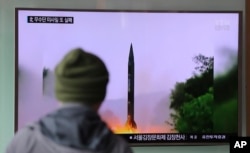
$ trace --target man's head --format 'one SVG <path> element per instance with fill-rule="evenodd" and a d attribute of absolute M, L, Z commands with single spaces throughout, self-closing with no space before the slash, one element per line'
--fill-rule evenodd
<path fill-rule="evenodd" d="M 86 105 L 95 107 L 101 104 L 105 97 L 106 93 L 106 89 L 109 79 L 109 74 L 107 69 L 105 65 L 102 60 L 95 55 L 87 52 L 79 48 L 72 50 L 66 54 L 60 63 L 56 66 L 55 71 L 55 94 L 58 100 L 59 100 L 63 103 L 81 103 Z"/>

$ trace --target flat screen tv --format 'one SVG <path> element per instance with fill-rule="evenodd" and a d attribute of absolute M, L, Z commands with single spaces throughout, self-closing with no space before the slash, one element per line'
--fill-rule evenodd
<path fill-rule="evenodd" d="M 54 94 L 54 70 L 55 66 L 69 50 L 79 47 L 98 56 L 105 62 L 110 74 L 110 80 L 107 90 L 107 94 L 99 112 L 102 118 L 113 132 L 123 137 L 132 145 L 189 145 L 224 144 L 229 142 L 229 137 L 241 134 L 241 110 L 241 46 L 242 12 L 234 11 L 180 11 L 126 10 L 72 10 L 16 8 L 16 75 L 15 126 L 16 131 L 52 111 L 57 109 L 58 104 Z"/>

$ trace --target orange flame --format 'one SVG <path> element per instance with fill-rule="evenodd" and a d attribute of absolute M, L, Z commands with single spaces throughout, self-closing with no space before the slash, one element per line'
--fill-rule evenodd
<path fill-rule="evenodd" d="M 138 130 L 124 126 L 123 127 L 121 126 L 117 126 L 113 128 L 112 127 L 112 131 L 115 133 L 120 134 L 129 134 L 136 133 L 140 133 Z"/>
<path fill-rule="evenodd" d="M 131 127 L 129 127 L 125 125 L 120 125 L 115 123 L 111 124 L 113 123 L 109 124 L 110 129 L 115 133 L 118 134 L 128 134 L 145 133 L 177 133 L 176 131 L 169 128 L 167 128 L 167 124 L 165 128 L 165 126 L 161 126 L 151 125 L 151 126 L 146 128 L 143 130 L 139 128 L 135 129 L 134 129 Z"/>
<path fill-rule="evenodd" d="M 107 124 L 112 131 L 117 134 L 124 134 L 149 133 L 179 133 L 174 130 L 171 129 L 173 128 L 167 125 L 168 124 L 157 125 L 153 125 L 151 124 L 147 126 L 142 125 L 138 125 L 137 128 L 132 128 L 131 122 L 128 122 L 128 121 L 124 124 L 119 118 L 114 116 L 111 111 L 108 111 L 102 114 L 102 118 Z M 129 118 L 128 119 L 129 121 Z"/>

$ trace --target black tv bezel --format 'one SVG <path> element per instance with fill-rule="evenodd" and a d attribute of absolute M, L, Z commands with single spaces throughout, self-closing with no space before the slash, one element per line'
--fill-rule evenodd
<path fill-rule="evenodd" d="M 243 94 L 242 96 L 243 85 L 242 76 L 243 76 L 242 72 L 243 72 L 242 68 L 243 62 L 242 64 L 243 52 L 243 11 L 239 10 L 145 10 L 123 9 L 70 9 L 64 8 L 66 9 L 60 8 L 27 8 L 17 7 L 19 8 L 15 8 L 15 102 L 14 107 L 15 105 L 14 112 L 14 132 L 16 133 L 18 129 L 18 77 L 19 73 L 18 64 L 18 44 L 19 46 L 18 39 L 19 35 L 18 34 L 18 23 L 19 11 L 51 11 L 78 12 L 120 12 L 143 13 L 198 13 L 211 13 L 209 14 L 216 13 L 231 13 L 238 14 L 239 16 L 239 25 L 238 50 L 238 132 L 237 136 L 242 136 L 242 106 Z M 157 143 L 128 143 L 131 144 L 129 145 L 134 147 L 139 146 L 137 147 L 144 146 L 142 147 L 149 146 L 201 146 L 222 145 L 227 145 L 230 143 L 228 142 L 203 142 L 195 143 L 191 142 L 183 143 L 159 143 L 155 142 Z"/>

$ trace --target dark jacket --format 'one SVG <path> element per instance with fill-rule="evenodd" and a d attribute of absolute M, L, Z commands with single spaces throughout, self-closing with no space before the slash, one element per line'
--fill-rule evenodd
<path fill-rule="evenodd" d="M 86 107 L 82 106 L 72 107 L 68 107 L 62 108 L 44 117 L 37 122 L 22 129 L 17 133 L 12 141 L 7 148 L 6 153 L 132 153 L 132 151 L 125 141 L 118 136 L 112 133 L 106 125 L 100 118 L 97 113 L 90 109 Z"/>

